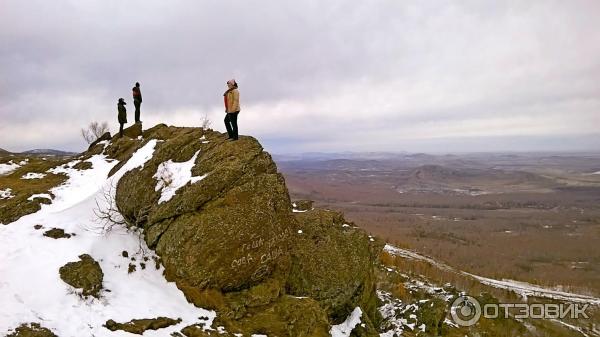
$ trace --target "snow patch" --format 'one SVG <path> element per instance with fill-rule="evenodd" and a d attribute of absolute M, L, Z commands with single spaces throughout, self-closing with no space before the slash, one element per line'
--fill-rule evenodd
<path fill-rule="evenodd" d="M 12 189 L 10 188 L 5 188 L 7 189 L 0 190 L 0 199 L 9 199 L 14 197 L 14 195 L 12 193 Z"/>
<path fill-rule="evenodd" d="M 189 182 L 193 184 L 205 178 L 208 174 L 193 177 L 191 171 L 195 164 L 195 162 L 200 151 L 198 150 L 191 159 L 185 162 L 174 162 L 171 160 L 161 163 L 158 167 L 157 171 L 153 177 L 157 180 L 155 191 L 161 190 L 161 196 L 158 202 L 159 204 L 170 200 L 180 188 L 184 186 Z"/>
<path fill-rule="evenodd" d="M 600 298 L 578 294 L 565 292 L 557 290 L 549 289 L 523 282 L 511 280 L 497 280 L 480 276 L 457 270 L 443 263 L 434 260 L 430 258 L 408 250 L 402 249 L 386 244 L 384 250 L 390 254 L 409 259 L 421 260 L 429 263 L 441 269 L 455 272 L 472 277 L 483 284 L 497 288 L 511 290 L 525 298 L 529 296 L 547 298 L 570 302 L 583 303 L 591 303 L 589 304 L 600 306 Z"/>
<path fill-rule="evenodd" d="M 523 282 L 511 280 L 497 280 L 483 277 L 464 272 L 463 273 L 476 279 L 483 284 L 497 288 L 511 290 L 525 298 L 530 296 L 548 298 L 569 302 L 580 303 L 588 303 L 593 305 L 600 306 L 600 298 L 584 295 L 571 293 L 549 289 Z"/>
<path fill-rule="evenodd" d="M 0 175 L 4 175 L 8 174 L 13 171 L 22 166 L 20 165 L 15 163 L 14 164 L 12 160 L 7 163 L 4 164 L 0 164 Z"/>
<path fill-rule="evenodd" d="M 22 176 L 21 179 L 41 179 L 45 177 L 47 175 L 43 173 L 39 173 L 29 172 L 28 173 Z"/>
<path fill-rule="evenodd" d="M 34 194 L 27 199 L 28 201 L 32 201 L 37 198 L 44 198 L 52 200 L 52 198 L 50 194 L 44 193 L 40 193 L 42 194 Z"/>
<path fill-rule="evenodd" d="M 361 323 L 362 311 L 360 307 L 356 307 L 350 315 L 349 315 L 345 321 L 340 324 L 332 326 L 330 333 L 332 337 L 349 337 L 352 331 L 356 326 L 357 324 Z"/>

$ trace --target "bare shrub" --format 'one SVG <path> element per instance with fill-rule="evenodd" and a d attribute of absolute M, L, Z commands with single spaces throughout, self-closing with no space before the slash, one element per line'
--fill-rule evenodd
<path fill-rule="evenodd" d="M 115 193 L 115 187 L 112 183 L 108 188 L 103 189 L 102 193 L 101 200 L 96 199 L 96 207 L 94 210 L 95 217 L 94 221 L 99 225 L 94 227 L 85 229 L 101 235 L 107 235 L 116 229 L 122 229 L 137 236 L 138 242 L 138 251 L 142 256 L 146 256 L 148 252 L 146 248 L 147 247 L 143 241 L 143 236 L 141 228 L 146 221 L 150 210 L 150 206 L 146 207 L 142 207 L 136 211 L 133 219 L 126 219 L 120 212 L 117 207 L 114 199 Z"/>
<path fill-rule="evenodd" d="M 90 144 L 99 138 L 108 131 L 108 123 L 106 122 L 100 123 L 95 121 L 91 122 L 87 128 L 81 128 L 81 134 L 85 141 Z"/>
<path fill-rule="evenodd" d="M 90 229 L 99 234 L 105 235 L 111 232 L 115 227 L 128 228 L 127 222 L 117 208 L 114 198 L 114 193 L 115 187 L 111 184 L 108 189 L 103 189 L 101 197 L 102 201 L 96 200 L 96 208 L 94 209 L 95 219 L 94 219 L 98 226 Z"/>
<path fill-rule="evenodd" d="M 203 113 L 205 114 L 201 117 L 201 125 L 202 129 L 206 130 L 209 129 L 212 123 L 210 119 L 209 118 L 207 113 Z"/>

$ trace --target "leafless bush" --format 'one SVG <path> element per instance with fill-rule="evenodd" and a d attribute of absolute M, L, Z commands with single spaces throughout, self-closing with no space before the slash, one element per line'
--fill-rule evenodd
<path fill-rule="evenodd" d="M 103 189 L 101 197 L 103 202 L 96 199 L 96 208 L 93 210 L 96 217 L 95 221 L 99 226 L 91 229 L 100 234 L 105 235 L 111 232 L 115 227 L 128 228 L 128 224 L 117 208 L 114 198 L 114 193 L 115 187 L 111 184 L 108 189 Z"/>
<path fill-rule="evenodd" d="M 204 113 L 204 114 L 201 119 L 201 127 L 205 130 L 209 129 L 211 125 L 212 122 L 210 120 L 207 113 Z"/>
<path fill-rule="evenodd" d="M 135 234 L 138 239 L 138 252 L 144 256 L 148 253 L 145 245 L 143 241 L 143 235 L 141 232 L 141 227 L 147 220 L 148 214 L 150 210 L 150 206 L 139 208 L 131 221 L 127 219 L 119 212 L 114 199 L 115 193 L 115 187 L 111 184 L 108 188 L 103 189 L 102 193 L 101 200 L 96 199 L 96 207 L 94 210 L 95 217 L 94 221 L 99 225 L 96 227 L 86 229 L 102 235 L 107 235 L 116 229 L 123 229 L 127 232 Z"/>
<path fill-rule="evenodd" d="M 100 123 L 95 121 L 91 122 L 87 128 L 81 128 L 81 134 L 85 141 L 90 144 L 99 138 L 108 131 L 108 123 L 106 122 Z"/>

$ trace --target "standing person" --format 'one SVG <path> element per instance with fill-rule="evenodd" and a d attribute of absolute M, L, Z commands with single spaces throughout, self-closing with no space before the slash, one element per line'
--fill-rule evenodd
<path fill-rule="evenodd" d="M 238 85 L 234 79 L 230 79 L 232 80 L 227 81 L 228 90 L 223 94 L 225 107 L 226 116 L 224 120 L 226 128 L 228 133 L 229 139 L 234 141 L 238 139 L 238 133 L 237 118 L 240 111 L 239 96 Z"/>
<path fill-rule="evenodd" d="M 120 129 L 119 134 L 122 139 L 123 136 L 123 126 L 126 122 L 127 124 L 126 106 L 125 108 L 126 103 L 123 98 L 119 98 L 117 108 L 118 106 L 118 121 L 120 125 Z"/>
<path fill-rule="evenodd" d="M 140 83 L 136 82 L 134 87 L 132 88 L 132 92 L 135 109 L 135 123 L 141 123 L 140 116 L 140 109 L 142 101 L 142 96 L 140 88 Z"/>

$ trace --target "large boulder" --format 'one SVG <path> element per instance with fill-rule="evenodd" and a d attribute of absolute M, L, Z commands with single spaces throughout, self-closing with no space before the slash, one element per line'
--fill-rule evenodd
<path fill-rule="evenodd" d="M 344 219 L 343 214 L 339 212 L 320 209 L 315 209 L 304 212 L 294 213 L 300 228 L 291 251 L 292 265 L 286 288 L 287 292 L 292 295 L 309 297 L 317 300 L 326 311 L 333 323 L 342 323 L 356 307 L 360 307 L 370 322 L 379 322 L 380 316 L 377 307 L 377 300 L 375 296 L 375 263 L 379 252 L 383 247 L 379 241 L 375 241 L 363 231 Z"/>
<path fill-rule="evenodd" d="M 279 269 L 282 278 L 288 268 L 289 238 L 296 226 L 291 210 L 291 204 L 283 177 L 278 173 L 271 158 L 254 138 L 242 137 L 236 142 L 229 141 L 219 133 L 195 128 L 178 128 L 162 126 L 155 129 L 144 138 L 159 138 L 152 158 L 141 168 L 130 171 L 121 178 L 117 186 L 116 203 L 121 213 L 130 224 L 143 228 L 146 241 L 161 257 L 166 270 L 167 278 L 176 282 L 184 292 L 191 292 L 193 288 L 200 289 L 212 288 L 224 291 L 243 290 L 260 283 Z M 187 174 L 193 177 L 204 177 L 193 183 L 189 181 L 178 190 L 164 181 L 182 172 L 170 172 L 177 164 L 193 160 L 189 166 Z M 172 198 L 167 200 L 163 197 L 164 190 L 170 188 L 175 192 Z"/>
<path fill-rule="evenodd" d="M 116 173 L 138 149 L 153 141 L 154 153 L 144 165 L 124 173 L 116 187 L 116 206 L 128 225 L 143 229 L 144 240 L 161 258 L 166 279 L 175 282 L 190 302 L 198 306 L 219 311 L 217 318 L 231 333 L 278 335 L 283 336 L 328 336 L 330 324 L 342 322 L 358 305 L 365 314 L 365 326 L 371 335 L 373 331 L 371 322 L 377 319 L 373 276 L 374 246 L 366 234 L 355 227 L 343 227 L 343 217 L 339 213 L 314 210 L 310 201 L 302 202 L 302 209 L 294 212 L 284 180 L 270 156 L 253 137 L 242 136 L 238 141 L 228 141 L 226 135 L 210 130 L 172 127 L 160 124 L 144 132 L 141 139 L 114 139 L 103 152 L 120 161 L 110 173 Z M 199 334 L 197 327 L 191 326 L 183 333 L 189 336 Z"/>

